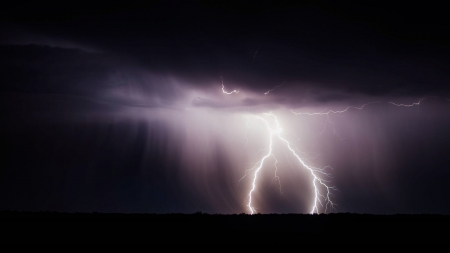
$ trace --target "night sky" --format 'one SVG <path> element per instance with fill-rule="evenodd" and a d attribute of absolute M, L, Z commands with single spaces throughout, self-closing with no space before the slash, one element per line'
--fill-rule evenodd
<path fill-rule="evenodd" d="M 93 2 L 62 1 L 58 4 L 32 1 L 10 1 L 0 6 L 0 210 L 81 212 L 168 213 L 250 213 L 248 202 L 257 163 L 272 150 L 259 171 L 252 197 L 252 206 L 258 213 L 310 213 L 315 198 L 311 175 L 280 140 L 275 138 L 271 149 L 266 121 L 273 130 L 277 116 L 283 135 L 306 165 L 323 169 L 325 174 L 315 171 L 332 188 L 330 197 L 336 205 L 326 211 L 376 214 L 421 213 L 450 214 L 450 195 L 447 184 L 450 178 L 450 45 L 448 8 L 432 2 L 380 4 L 376 1 L 351 3 L 340 1 L 160 1 Z M 324 207 L 318 205 L 317 212 L 326 212 Z"/>

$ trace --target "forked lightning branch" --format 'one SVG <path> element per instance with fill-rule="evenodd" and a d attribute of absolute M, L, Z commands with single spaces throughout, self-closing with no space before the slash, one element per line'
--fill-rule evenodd
<path fill-rule="evenodd" d="M 305 159 L 301 158 L 300 153 L 296 147 L 287 138 L 283 136 L 283 129 L 276 115 L 271 112 L 267 112 L 260 115 L 254 115 L 254 120 L 260 121 L 264 127 L 265 136 L 267 141 L 267 146 L 260 150 L 266 152 L 255 164 L 252 168 L 246 170 L 241 180 L 247 177 L 251 178 L 251 182 L 247 196 L 247 200 L 246 207 L 250 214 L 256 213 L 258 209 L 254 199 L 255 192 L 259 186 L 258 185 L 262 170 L 269 167 L 275 167 L 275 173 L 274 178 L 279 184 L 280 193 L 282 190 L 280 178 L 277 174 L 279 168 L 276 164 L 280 161 L 276 156 L 275 148 L 279 148 L 280 144 L 294 157 L 297 163 L 296 166 L 299 170 L 305 170 L 310 176 L 310 184 L 312 188 L 312 204 L 309 209 L 311 214 L 316 213 L 327 212 L 334 209 L 336 205 L 332 199 L 332 191 L 338 189 L 330 184 L 331 173 L 326 172 L 333 168 L 328 166 L 321 168 L 314 167 L 306 163 Z M 301 116 L 325 116 L 326 120 L 324 126 L 324 130 L 328 124 L 336 135 L 337 135 L 331 115 L 345 113 L 351 110 L 361 110 L 371 104 L 380 103 L 383 101 L 376 101 L 364 104 L 360 106 L 350 106 L 342 110 L 332 110 L 317 112 L 299 112 L 291 111 L 294 115 Z M 426 96 L 417 102 L 409 104 L 400 104 L 388 101 L 387 104 L 400 107 L 410 107 L 419 106 Z M 222 78 L 222 93 L 229 95 L 240 92 L 237 89 L 230 92 L 225 92 Z M 263 94 L 267 95 L 272 89 Z M 269 161 L 275 161 L 271 165 Z"/>
<path fill-rule="evenodd" d="M 275 173 L 275 177 L 280 184 L 280 192 L 281 190 L 281 184 L 280 179 L 276 174 L 278 169 L 277 164 L 278 160 L 275 155 L 274 149 L 275 147 L 274 143 L 279 142 L 294 156 L 298 165 L 299 169 L 303 169 L 307 171 L 311 179 L 311 185 L 313 188 L 313 203 L 310 209 L 310 213 L 326 212 L 329 210 L 334 208 L 335 204 L 331 199 L 331 191 L 336 189 L 334 187 L 329 185 L 329 180 L 325 179 L 331 176 L 328 172 L 325 172 L 332 167 L 327 166 L 323 168 L 318 168 L 307 165 L 299 155 L 292 143 L 287 140 L 283 135 L 283 130 L 276 116 L 272 113 L 265 113 L 261 116 L 255 116 L 255 119 L 260 121 L 264 124 L 267 137 L 269 143 L 266 154 L 256 163 L 254 167 L 246 171 L 246 176 L 250 172 L 252 173 L 251 188 L 248 194 L 248 200 L 247 207 L 251 214 L 253 214 L 258 211 L 253 202 L 253 196 L 256 189 L 259 175 L 262 169 L 265 167 L 269 157 L 273 157 L 276 162 L 272 165 L 276 168 Z"/>

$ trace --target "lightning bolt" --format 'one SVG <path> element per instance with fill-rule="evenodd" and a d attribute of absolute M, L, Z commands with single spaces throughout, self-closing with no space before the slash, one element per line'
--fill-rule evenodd
<path fill-rule="evenodd" d="M 361 110 L 365 107 L 371 104 L 379 103 L 382 101 L 375 101 L 373 102 L 369 102 L 360 106 L 349 106 L 342 110 L 331 110 L 319 112 L 310 113 L 308 112 L 294 112 L 291 108 L 291 112 L 295 114 L 296 115 L 319 116 L 326 116 L 326 120 L 324 126 L 321 133 L 319 135 L 323 134 L 324 133 L 327 126 L 328 125 L 329 125 L 331 129 L 336 136 L 338 136 L 339 140 L 344 140 L 337 132 L 335 128 L 334 122 L 332 120 L 330 116 L 332 114 L 341 114 L 346 112 L 350 110 L 351 109 Z"/>
<path fill-rule="evenodd" d="M 225 86 L 224 88 L 223 80 L 222 76 L 220 77 L 222 81 L 222 92 L 225 94 L 229 95 L 235 93 L 239 93 L 239 90 L 241 89 L 236 90 L 236 89 L 230 92 L 225 91 Z"/>
<path fill-rule="evenodd" d="M 276 169 L 275 170 L 275 175 L 274 179 L 277 180 L 278 184 L 279 184 L 279 188 L 280 194 L 283 194 L 281 185 L 281 181 L 278 175 L 277 174 L 278 170 L 278 166 L 277 165 L 278 161 L 274 155 L 273 157 L 275 161 L 274 164 L 273 164 Z"/>
<path fill-rule="evenodd" d="M 271 89 L 270 89 L 266 92 L 263 94 L 266 95 L 268 94 L 275 89 L 284 85 L 285 81 L 282 81 L 284 82 L 280 85 L 275 86 Z"/>
<path fill-rule="evenodd" d="M 399 107 L 410 107 L 419 106 L 422 102 L 424 100 L 428 98 L 431 98 L 444 99 L 448 101 L 450 101 L 450 99 L 448 98 L 437 96 L 427 96 L 422 98 L 421 98 L 416 102 L 409 104 L 402 104 L 391 102 L 387 102 L 390 104 Z"/>
<path fill-rule="evenodd" d="M 296 115 L 310 115 L 308 116 L 323 115 L 336 114 L 344 113 L 351 109 L 354 109 L 361 110 L 369 104 L 379 103 L 382 101 L 374 101 L 376 102 L 371 102 L 364 104 L 361 106 L 349 106 L 343 110 L 336 111 L 332 110 L 329 110 L 325 112 L 308 113 L 306 112 L 294 112 L 292 109 L 291 112 L 292 112 Z"/>
<path fill-rule="evenodd" d="M 344 139 L 340 137 L 335 128 L 334 122 L 332 120 L 330 116 L 332 114 L 341 114 L 347 112 L 352 109 L 361 110 L 365 107 L 371 104 L 380 103 L 383 101 L 373 101 L 375 102 L 370 102 L 362 105 L 360 106 L 349 106 L 342 110 L 331 110 L 319 112 L 312 112 L 314 113 L 306 112 L 296 112 L 291 109 L 291 112 L 295 114 L 296 115 L 319 116 L 326 116 L 326 120 L 324 126 L 324 127 L 319 135 L 323 134 L 324 133 L 327 126 L 328 125 L 329 125 L 334 134 L 338 136 L 341 141 Z M 405 104 L 397 103 L 390 101 L 387 102 L 388 104 L 399 107 L 410 107 L 419 106 L 423 100 L 430 97 L 434 97 L 438 98 L 440 97 L 434 96 L 429 96 L 429 97 L 425 97 L 421 98 L 416 102 L 409 104 Z"/>
<path fill-rule="evenodd" d="M 275 127 L 270 126 L 269 122 L 264 118 L 260 116 L 254 116 L 259 120 L 261 120 L 264 124 L 268 133 L 269 143 L 268 151 L 252 169 L 246 171 L 246 176 L 250 170 L 254 170 L 251 188 L 248 194 L 248 202 L 247 206 L 251 214 L 255 214 L 256 210 L 252 203 L 253 201 L 252 197 L 257 186 L 258 176 L 268 158 L 272 156 L 275 160 L 276 173 L 278 169 L 276 165 L 278 161 L 273 152 L 274 139 L 275 139 L 282 143 L 298 161 L 300 165 L 310 173 L 311 177 L 311 184 L 314 189 L 314 201 L 310 213 L 319 213 L 319 205 L 323 207 L 325 212 L 330 208 L 334 208 L 335 205 L 330 198 L 331 190 L 336 190 L 334 187 L 327 185 L 328 181 L 322 178 L 324 176 L 331 177 L 331 175 L 325 170 L 332 167 L 327 166 L 323 168 L 317 168 L 307 165 L 303 160 L 296 152 L 291 143 L 282 136 L 283 131 L 277 117 L 272 113 L 264 113 L 264 115 L 272 118 L 275 123 Z M 281 193 L 281 185 L 279 177 L 275 174 L 275 178 L 280 182 L 280 191 Z"/>
<path fill-rule="evenodd" d="M 423 100 L 427 97 L 423 97 L 425 98 L 422 98 L 417 102 L 410 104 L 398 104 L 393 102 L 389 102 L 387 103 L 391 104 L 395 106 L 402 107 L 408 107 L 419 106 L 422 101 Z"/>
<path fill-rule="evenodd" d="M 246 170 L 244 175 L 239 181 L 248 176 L 253 171 L 253 178 L 251 182 L 251 188 L 247 194 L 248 198 L 247 207 L 251 214 L 255 214 L 256 210 L 253 201 L 253 196 L 257 186 L 258 178 L 268 159 L 274 158 L 275 175 L 274 179 L 278 181 L 280 193 L 282 194 L 281 183 L 280 177 L 277 175 L 278 169 L 278 160 L 274 153 L 274 142 L 277 141 L 283 144 L 283 149 L 286 149 L 298 162 L 301 167 L 309 172 L 311 176 L 311 184 L 313 188 L 313 203 L 309 210 L 311 214 L 320 212 L 320 206 L 325 213 L 331 208 L 332 210 L 336 205 L 331 199 L 331 191 L 337 189 L 333 186 L 328 186 L 329 181 L 323 178 L 332 176 L 325 170 L 334 168 L 327 166 L 320 168 L 312 167 L 305 163 L 303 159 L 299 155 L 300 151 L 290 142 L 283 136 L 283 130 L 278 119 L 272 112 L 262 114 L 266 117 L 254 115 L 255 118 L 263 122 L 268 135 L 269 144 L 267 148 L 258 151 L 258 153 L 267 150 L 264 156 L 251 168 Z M 296 115 L 317 116 L 326 116 L 326 120 L 323 132 L 328 124 L 334 133 L 339 136 L 336 131 L 330 115 L 335 114 L 340 114 L 345 113 L 351 110 L 362 110 L 369 105 L 383 102 L 381 101 L 374 101 L 358 106 L 349 106 L 342 110 L 326 110 L 319 112 L 296 112 L 291 109 L 290 111 Z M 416 102 L 409 104 L 402 104 L 389 101 L 387 103 L 394 106 L 401 107 L 410 107 L 419 106 L 423 100 L 428 97 L 423 97 Z M 268 117 L 272 119 L 272 126 L 266 118 Z M 289 164 L 293 165 L 289 160 L 285 150 L 285 154 Z M 247 121 L 247 131 L 249 127 L 249 121 Z M 269 94 L 270 90 L 264 94 Z M 249 141 L 246 134 L 247 142 Z M 444 98 L 449 101 L 450 99 Z"/>

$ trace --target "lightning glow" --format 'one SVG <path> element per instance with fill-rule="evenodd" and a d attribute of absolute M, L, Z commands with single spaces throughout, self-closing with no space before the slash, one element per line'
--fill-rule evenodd
<path fill-rule="evenodd" d="M 275 177 L 279 182 L 281 193 L 281 183 L 279 178 L 276 173 L 278 169 L 276 165 L 278 161 L 273 153 L 274 145 L 274 139 L 276 139 L 282 143 L 298 161 L 302 168 L 306 169 L 311 174 L 311 184 L 314 189 L 314 195 L 310 213 L 319 213 L 319 205 L 323 207 L 325 214 L 330 208 L 334 208 L 335 204 L 331 199 L 331 190 L 336 190 L 335 187 L 327 185 L 328 181 L 320 177 L 323 176 L 330 177 L 331 175 L 325 170 L 332 167 L 327 166 L 323 168 L 317 168 L 307 165 L 303 160 L 296 152 L 294 147 L 287 139 L 282 136 L 283 131 L 277 117 L 272 113 L 264 113 L 264 115 L 273 118 L 276 127 L 272 127 L 266 119 L 260 116 L 254 116 L 259 120 L 263 121 L 268 133 L 269 145 L 268 151 L 254 167 L 250 170 L 254 170 L 251 188 L 248 194 L 248 202 L 247 206 L 251 214 L 255 214 L 256 210 L 253 204 L 252 196 L 257 187 L 258 175 L 262 169 L 266 161 L 269 157 L 273 157 L 275 161 L 274 165 L 276 169 L 275 173 Z M 249 170 L 246 171 L 247 176 Z"/>
<path fill-rule="evenodd" d="M 258 150 L 257 154 L 265 153 L 250 169 L 245 170 L 244 174 L 239 181 L 251 175 L 251 181 L 250 188 L 247 194 L 247 202 L 246 206 L 251 215 L 257 212 L 255 204 L 254 196 L 257 189 L 260 176 L 262 169 L 272 166 L 267 162 L 273 158 L 273 165 L 275 171 L 273 180 L 277 181 L 280 194 L 283 194 L 281 178 L 278 176 L 279 168 L 278 166 L 279 160 L 276 155 L 275 149 L 277 149 L 276 143 L 281 144 L 288 163 L 289 163 L 293 169 L 296 165 L 289 160 L 290 156 L 294 157 L 300 168 L 307 171 L 310 176 L 310 184 L 313 190 L 312 197 L 312 203 L 309 209 L 311 214 L 323 212 L 326 213 L 338 206 L 331 198 L 333 190 L 338 190 L 333 186 L 329 185 L 330 181 L 326 179 L 332 176 L 326 171 L 333 168 L 329 166 L 319 168 L 308 165 L 300 155 L 310 156 L 305 153 L 298 150 L 293 143 L 288 140 L 285 136 L 289 134 L 284 132 L 278 119 L 274 113 L 268 112 L 261 115 L 254 115 L 254 119 L 262 123 L 267 134 L 268 147 Z M 381 103 L 384 101 L 372 101 L 359 106 L 349 106 L 341 110 L 330 110 L 326 109 L 319 112 L 297 112 L 292 109 L 290 110 L 294 115 L 313 116 L 326 116 L 326 120 L 321 135 L 329 125 L 334 134 L 338 135 L 340 140 L 343 140 L 336 131 L 335 125 L 330 116 L 332 115 L 345 113 L 351 110 L 362 110 L 368 106 L 374 104 Z M 410 107 L 419 106 L 426 97 L 423 97 L 416 102 L 409 104 L 404 104 L 388 101 L 387 104 L 399 107 Z M 250 118 L 247 118 L 247 129 L 244 134 L 246 139 L 245 146 L 247 146 L 249 141 L 248 135 Z M 222 78 L 222 91 L 226 94 L 238 93 L 239 89 L 231 92 L 225 91 Z M 278 85 L 264 93 L 265 96 L 275 89 L 284 85 L 284 81 L 281 85 Z M 317 154 L 311 159 L 315 159 L 318 155 Z"/>

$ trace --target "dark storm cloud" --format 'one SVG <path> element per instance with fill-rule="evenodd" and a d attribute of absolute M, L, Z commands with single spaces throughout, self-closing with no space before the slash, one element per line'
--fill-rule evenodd
<path fill-rule="evenodd" d="M 106 85 L 101 82 L 118 66 L 112 60 L 99 54 L 92 54 L 76 49 L 67 49 L 44 46 L 37 46 L 33 45 L 23 46 L 4 45 L 0 47 L 2 58 L 0 59 L 1 69 L 1 78 L 3 83 L 1 92 L 48 93 L 75 94 L 97 93 L 99 89 Z"/>
<path fill-rule="evenodd" d="M 399 212 L 427 212 L 450 213 L 445 188 L 448 164 L 450 75 L 449 71 L 450 41 L 447 35 L 448 18 L 445 7 L 429 3 L 380 5 L 372 3 L 352 3 L 316 1 L 216 1 L 133 1 L 83 4 L 77 1 L 54 3 L 19 1 L 4 4 L 0 11 L 0 144 L 6 152 L 0 153 L 4 166 L 0 166 L 0 209 L 137 212 L 192 212 L 197 211 L 244 212 L 248 184 L 238 181 L 265 150 L 266 133 L 259 121 L 251 125 L 250 113 L 276 111 L 283 129 L 303 149 L 321 156 L 308 162 L 334 166 L 331 181 L 339 190 L 336 194 L 339 211 L 388 213 Z M 263 190 L 258 204 L 276 212 L 308 211 L 304 203 L 297 203 L 298 191 L 309 202 L 308 185 L 298 183 L 291 173 L 279 170 L 295 194 L 287 192 L 283 200 L 273 188 Z M 290 111 L 313 112 L 341 109 L 376 101 L 361 110 L 351 109 L 348 113 L 317 116 L 295 115 Z M 387 101 L 410 104 L 426 96 L 418 107 L 397 107 Z M 222 81 L 226 91 L 240 90 L 230 95 L 221 92 Z M 273 170 L 265 170 L 267 179 L 273 176 Z"/>
<path fill-rule="evenodd" d="M 0 90 L 3 94 L 10 93 L 23 102 L 25 95 L 18 96 L 13 94 L 28 94 L 28 104 L 35 103 L 37 106 L 25 107 L 35 111 L 46 104 L 46 109 L 58 110 L 63 111 L 67 109 L 85 111 L 94 110 L 108 104 L 115 107 L 121 106 L 150 107 L 168 107 L 183 94 L 166 78 L 157 77 L 125 60 L 121 60 L 109 54 L 87 52 L 80 49 L 70 49 L 40 45 L 0 45 L 0 52 L 2 56 L 0 60 L 0 79 L 2 83 Z M 10 108 L 16 104 L 3 100 L 1 104 L 9 104 Z M 74 106 L 72 101 L 79 99 L 80 106 Z M 135 96 L 131 93 L 138 93 L 140 96 Z M 46 94 L 48 99 L 42 99 Z"/>
<path fill-rule="evenodd" d="M 174 75 L 201 88 L 207 88 L 223 76 L 226 84 L 262 94 L 287 79 L 285 88 L 309 84 L 318 89 L 338 90 L 355 95 L 378 96 L 393 94 L 400 96 L 418 96 L 449 93 L 447 84 L 450 80 L 448 70 L 449 40 L 446 35 L 445 23 L 447 19 L 438 6 L 402 5 L 379 6 L 371 4 L 347 5 L 343 3 L 309 2 L 279 4 L 274 2 L 235 2 L 229 5 L 219 1 L 155 1 L 147 3 L 96 5 L 89 6 L 89 11 L 77 4 L 70 7 L 50 6 L 61 9 L 57 12 L 45 11 L 46 4 L 37 4 L 43 12 L 33 12 L 34 4 L 12 6 L 4 12 L 3 20 L 27 30 L 90 46 L 132 59 L 136 63 L 155 72 Z"/>

